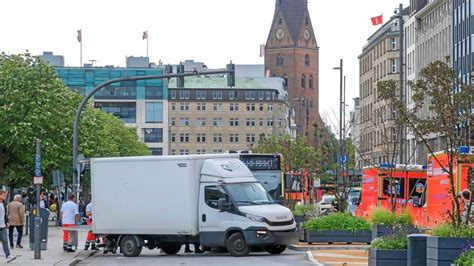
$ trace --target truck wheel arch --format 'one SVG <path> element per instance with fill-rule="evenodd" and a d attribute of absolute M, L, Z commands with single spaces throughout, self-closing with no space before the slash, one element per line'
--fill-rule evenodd
<path fill-rule="evenodd" d="M 225 238 L 225 243 L 226 243 L 229 237 L 233 234 L 238 232 L 242 233 L 244 231 L 241 228 L 233 227 L 226 229 Z M 245 235 L 244 236 L 245 238 Z"/>
<path fill-rule="evenodd" d="M 134 238 L 137 243 L 138 243 L 139 247 L 143 247 L 145 245 L 144 243 L 144 239 L 141 237 L 137 235 L 128 235 Z M 122 240 L 125 235 L 120 235 L 117 242 L 117 246 L 120 246 Z"/>

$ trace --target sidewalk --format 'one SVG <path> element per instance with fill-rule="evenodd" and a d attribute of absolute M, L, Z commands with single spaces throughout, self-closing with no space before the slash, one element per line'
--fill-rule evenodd
<path fill-rule="evenodd" d="M 11 250 L 12 254 L 17 256 L 16 260 L 13 261 L 8 265 L 74 265 L 83 260 L 94 253 L 93 251 L 83 251 L 86 234 L 85 232 L 79 232 L 79 246 L 77 251 L 69 253 L 63 251 L 62 231 L 60 227 L 49 226 L 48 230 L 48 235 L 47 250 L 41 250 L 41 259 L 37 260 L 34 259 L 34 251 L 30 249 L 29 239 L 29 235 L 23 236 L 22 241 L 23 249 L 15 248 Z M 6 259 L 3 253 L 3 249 L 0 252 L 0 265 L 4 265 Z M 14 237 L 14 241 L 16 241 L 16 234 Z"/>
<path fill-rule="evenodd" d="M 368 250 L 314 250 L 310 251 L 315 261 L 311 260 L 316 264 L 328 266 L 337 266 L 335 265 L 344 266 L 353 266 L 368 265 Z"/>

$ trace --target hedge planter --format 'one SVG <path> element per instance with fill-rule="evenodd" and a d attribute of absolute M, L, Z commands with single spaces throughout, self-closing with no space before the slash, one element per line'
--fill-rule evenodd
<path fill-rule="evenodd" d="M 363 243 L 371 243 L 371 231 L 369 230 L 354 231 L 346 230 L 320 230 L 310 231 L 306 230 L 307 232 L 307 241 L 309 244 L 316 243 L 328 243 L 341 242 L 345 242 L 349 244 L 354 242 Z"/>
<path fill-rule="evenodd" d="M 374 224 L 371 229 L 372 233 L 372 239 L 378 238 L 378 237 L 391 235 L 396 234 L 400 232 L 405 232 L 403 233 L 410 234 L 419 233 L 419 229 L 412 225 L 408 226 L 392 225 Z"/>
<path fill-rule="evenodd" d="M 431 236 L 427 238 L 427 265 L 438 266 L 450 266 L 453 262 L 462 252 L 464 250 L 470 246 L 468 245 L 474 245 L 474 238 L 461 238 L 439 237 L 433 237 Z"/>
<path fill-rule="evenodd" d="M 369 266 L 375 266 L 379 265 L 388 266 L 396 266 L 407 265 L 407 250 L 386 250 L 374 249 L 370 248 L 369 251 Z"/>

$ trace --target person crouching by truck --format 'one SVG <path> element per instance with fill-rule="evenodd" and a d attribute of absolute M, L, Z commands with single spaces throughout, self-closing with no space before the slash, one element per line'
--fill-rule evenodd
<path fill-rule="evenodd" d="M 90 246 L 91 248 L 91 250 L 96 250 L 99 248 L 96 248 L 96 235 L 94 235 L 91 229 L 90 231 L 88 231 L 86 239 L 85 246 L 84 250 L 88 250 Z M 92 225 L 92 207 L 93 209 L 92 201 L 86 206 L 86 210 L 85 212 L 87 217 L 86 221 L 87 225 L 93 226 Z"/>
<path fill-rule="evenodd" d="M 68 201 L 62 205 L 61 210 L 60 216 L 62 221 L 63 228 L 71 227 L 75 225 L 75 223 L 80 221 L 78 206 L 75 202 L 76 198 L 74 194 L 70 194 L 68 197 Z M 71 252 L 76 251 L 72 247 L 73 238 L 72 236 L 72 232 L 63 229 L 63 247 L 64 251 Z"/>

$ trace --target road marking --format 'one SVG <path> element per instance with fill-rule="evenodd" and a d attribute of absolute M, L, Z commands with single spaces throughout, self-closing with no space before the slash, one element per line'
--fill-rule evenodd
<path fill-rule="evenodd" d="M 311 251 L 307 251 L 306 254 L 308 259 L 314 264 L 319 266 L 323 266 L 325 265 L 321 263 L 316 260 L 313 255 Z"/>

